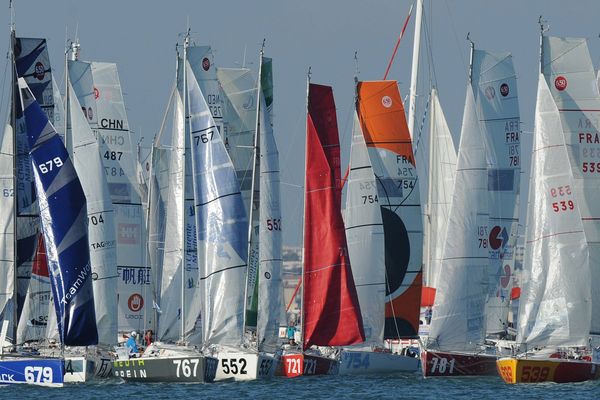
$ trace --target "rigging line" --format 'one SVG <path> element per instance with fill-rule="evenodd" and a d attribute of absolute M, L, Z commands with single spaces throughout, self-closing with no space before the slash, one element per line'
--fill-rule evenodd
<path fill-rule="evenodd" d="M 464 53 L 464 46 L 463 46 L 459 44 L 463 41 L 459 41 L 453 17 L 447 0 L 445 0 L 445 4 L 447 9 L 447 14 L 454 36 L 457 48 L 459 49 L 459 53 L 461 54 L 461 62 L 463 65 L 463 71 L 466 71 L 466 75 L 468 80 L 468 73 L 469 69 L 465 63 L 465 59 L 467 58 Z"/>
<path fill-rule="evenodd" d="M 391 57 L 388 64 L 386 71 L 384 75 L 383 80 L 386 80 L 388 74 L 391 67 L 402 38 L 406 29 L 408 23 L 410 19 L 414 5 L 414 3 L 412 3 L 410 8 L 402 29 L 397 41 Z"/>

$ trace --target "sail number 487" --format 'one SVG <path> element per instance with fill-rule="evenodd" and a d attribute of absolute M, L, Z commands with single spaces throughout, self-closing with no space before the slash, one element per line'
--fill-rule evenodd
<path fill-rule="evenodd" d="M 63 166 L 63 162 L 60 157 L 56 157 L 48 161 L 42 163 L 38 165 L 38 167 L 41 173 L 44 174 L 49 173 L 47 172 L 52 171 L 54 166 L 59 167 Z"/>

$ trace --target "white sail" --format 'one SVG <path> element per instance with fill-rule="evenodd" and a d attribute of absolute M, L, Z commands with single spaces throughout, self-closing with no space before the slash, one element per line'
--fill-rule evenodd
<path fill-rule="evenodd" d="M 487 179 L 489 210 L 489 220 L 487 244 L 489 252 L 489 274 L 488 299 L 486 308 L 487 334 L 503 333 L 506 329 L 513 278 L 519 211 L 520 173 L 520 122 L 516 75 L 510 53 L 492 53 L 481 50 L 473 50 L 472 82 L 481 131 L 486 138 L 487 148 Z"/>
<path fill-rule="evenodd" d="M 541 70 L 559 111 L 571 169 L 574 180 L 574 192 L 581 215 L 590 257 L 591 282 L 600 282 L 600 193 L 598 189 L 600 182 L 600 96 L 594 68 L 585 39 L 571 38 L 543 37 Z M 596 335 L 600 334 L 600 285 L 594 284 L 591 289 L 592 293 L 592 321 L 590 333 Z"/>
<path fill-rule="evenodd" d="M 524 272 L 525 277 L 520 302 L 517 342 L 526 344 L 528 349 L 544 346 L 587 346 L 592 308 L 590 290 L 591 279 L 588 249 L 580 212 L 581 202 L 577 196 L 573 175 L 569 166 L 568 148 L 561 125 L 561 116 L 544 78 L 540 75 L 538 88 L 529 195 Z"/>
<path fill-rule="evenodd" d="M 158 327 L 158 337 L 163 341 L 176 341 L 181 338 L 182 284 L 182 270 L 186 256 L 184 252 L 191 245 L 196 246 L 192 242 L 195 235 L 190 229 L 187 222 L 194 219 L 187 200 L 188 196 L 184 196 L 184 183 L 186 194 L 190 189 L 191 181 L 189 181 L 187 171 L 186 155 L 189 145 L 185 133 L 183 102 L 178 89 L 175 93 L 173 108 L 173 128 L 170 146 L 170 159 L 168 177 L 169 190 L 167 195 L 163 257 L 160 265 L 162 274 L 159 306 L 161 310 Z M 155 163 L 153 167 L 153 173 L 157 172 Z M 187 298 L 187 291 L 183 298 Z"/>
<path fill-rule="evenodd" d="M 428 202 L 427 206 L 428 214 L 428 233 L 427 237 L 429 250 L 427 255 L 425 275 L 426 281 L 426 286 L 437 288 L 441 273 L 441 266 L 446 230 L 454 188 L 457 158 L 455 146 L 438 98 L 437 90 L 433 89 L 431 95 L 430 151 L 429 157 L 430 175 L 428 190 Z"/>
<path fill-rule="evenodd" d="M 377 183 L 366 144 L 357 114 L 354 112 L 354 120 L 346 198 L 345 221 L 347 242 L 353 277 L 357 292 L 362 318 L 366 344 L 382 345 L 384 333 L 386 288 L 385 249 L 384 232 L 380 204 L 375 201 L 369 201 L 378 198 Z"/>
<path fill-rule="evenodd" d="M 151 294 L 150 269 L 143 265 L 145 247 L 142 207 L 137 184 L 134 153 L 116 64 L 76 61 L 70 61 L 69 66 L 69 77 L 75 92 L 90 126 L 100 144 L 100 153 L 115 214 L 117 249 L 118 281 L 118 326 L 120 331 L 142 330 L 145 325 L 151 323 Z"/>
<path fill-rule="evenodd" d="M 204 98 L 191 67 L 187 65 L 187 85 L 191 125 L 191 146 L 194 181 L 196 223 L 198 239 L 198 253 L 200 272 L 200 290 L 202 309 L 203 340 L 205 345 L 217 344 L 239 346 L 243 336 L 244 306 L 244 290 L 246 282 L 247 256 L 247 221 L 239 186 L 233 166 L 207 103 Z"/>
<path fill-rule="evenodd" d="M 256 325 L 254 318 L 256 310 L 251 309 L 251 305 L 256 303 L 254 298 L 259 260 L 259 209 L 259 168 L 254 165 L 254 155 L 257 109 L 257 89 L 256 80 L 248 68 L 217 68 L 217 75 L 223 94 L 225 128 L 224 133 L 226 147 L 233 163 L 239 183 L 247 215 L 252 216 L 249 245 L 247 298 L 246 302 L 249 313 L 245 325 L 250 326 Z M 254 203 L 250 206 L 253 177 L 253 171 L 255 184 Z"/>
<path fill-rule="evenodd" d="M 75 167 L 85 194 L 87 203 L 88 233 L 93 281 L 94 299 L 97 325 L 100 345 L 111 346 L 117 345 L 117 258 L 115 216 L 100 154 L 98 142 L 94 136 L 82 110 L 73 88 L 69 85 L 68 99 L 69 103 L 69 120 L 67 124 L 67 135 L 70 139 Z"/>
<path fill-rule="evenodd" d="M 487 292 L 488 250 L 486 246 L 488 219 L 486 151 L 485 138 L 480 131 L 471 84 L 468 84 L 458 156 L 454 191 L 441 267 L 445 277 L 438 282 L 429 336 L 433 346 L 443 350 L 474 351 L 483 343 L 485 331 L 484 311 Z"/>
<path fill-rule="evenodd" d="M 0 141 L 0 323 L 5 320 L 12 321 L 12 314 L 10 305 L 14 300 L 14 285 L 15 263 L 15 231 L 14 220 L 15 204 L 13 172 L 13 130 L 10 124 L 7 123 L 2 127 Z"/>
<path fill-rule="evenodd" d="M 280 316 L 283 305 L 283 294 L 282 271 L 283 264 L 282 251 L 282 216 L 280 198 L 280 180 L 279 155 L 272 127 L 272 96 L 267 101 L 264 90 L 272 90 L 271 77 L 267 76 L 263 81 L 260 93 L 260 109 L 259 118 L 260 140 L 260 207 L 257 220 L 260 224 L 259 262 L 257 324 L 257 336 L 260 349 L 273 352 L 279 349 L 279 336 Z M 271 59 L 264 58 L 261 67 L 261 75 L 271 74 Z"/>

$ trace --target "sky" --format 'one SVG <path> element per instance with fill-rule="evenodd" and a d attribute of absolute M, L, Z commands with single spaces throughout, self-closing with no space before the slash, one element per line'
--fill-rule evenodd
<path fill-rule="evenodd" d="M 343 170 L 348 158 L 351 135 L 354 85 L 353 80 L 357 69 L 354 56 L 357 51 L 359 80 L 382 80 L 391 53 L 413 0 L 312 0 L 294 1 L 276 0 L 162 1 L 68 0 L 60 1 L 14 0 L 17 36 L 47 38 L 55 77 L 59 82 L 63 79 L 65 39 L 78 37 L 82 46 L 81 59 L 117 63 L 127 108 L 130 128 L 145 138 L 143 144 L 148 146 L 160 126 L 175 74 L 175 45 L 189 25 L 196 43 L 212 45 L 217 66 L 227 67 L 246 66 L 256 71 L 261 42 L 266 39 L 265 55 L 274 59 L 274 128 L 279 149 L 283 184 L 282 188 L 284 244 L 297 245 L 301 244 L 302 187 L 303 183 L 307 69 L 311 66 L 312 82 L 334 86 L 343 157 Z M 588 38 L 592 59 L 597 68 L 600 63 L 600 2 L 596 0 L 425 0 L 425 21 L 433 63 L 423 63 L 424 76 L 434 76 L 441 103 L 457 146 L 461 123 L 467 81 L 469 48 L 466 39 L 468 31 L 477 48 L 492 51 L 511 51 L 516 68 L 523 135 L 523 154 L 528 154 L 532 133 L 539 59 L 539 15 L 547 21 L 550 35 Z M 414 25 L 414 12 L 388 78 L 397 80 L 403 97 L 409 93 Z M 5 33 L 5 39 L 0 41 L 0 54 L 7 54 L 10 21 L 9 0 L 1 0 L 0 5 L 0 25 Z M 524 173 L 528 173 L 527 158 L 523 157 Z"/>

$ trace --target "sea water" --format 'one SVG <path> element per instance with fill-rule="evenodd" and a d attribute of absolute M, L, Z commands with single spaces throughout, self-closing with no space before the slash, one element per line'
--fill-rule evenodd
<path fill-rule="evenodd" d="M 208 384 L 133 384 L 112 380 L 90 384 L 71 384 L 61 388 L 47 388 L 24 385 L 13 385 L 0 387 L 0 399 L 72 399 L 76 400 L 93 399 L 218 399 L 231 399 L 248 398 L 269 400 L 308 399 L 483 399 L 503 399 L 507 400 L 522 399 L 600 399 L 600 380 L 574 384 L 555 384 L 551 383 L 516 385 L 507 385 L 498 377 L 462 378 L 431 378 L 425 379 L 419 374 L 396 374 L 390 375 L 356 376 L 321 376 L 290 378 L 277 378 L 248 382 L 224 382 Z"/>

